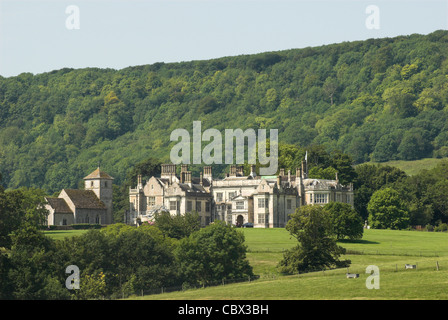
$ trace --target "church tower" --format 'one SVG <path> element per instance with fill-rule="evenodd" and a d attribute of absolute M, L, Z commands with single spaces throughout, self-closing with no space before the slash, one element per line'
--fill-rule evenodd
<path fill-rule="evenodd" d="M 85 190 L 92 190 L 101 201 L 105 204 L 107 209 L 106 214 L 106 221 L 101 221 L 101 224 L 112 224 L 113 206 L 113 199 L 112 195 L 113 191 L 112 184 L 114 178 L 109 175 L 105 172 L 100 170 L 99 165 L 98 168 L 90 174 L 84 178 Z"/>

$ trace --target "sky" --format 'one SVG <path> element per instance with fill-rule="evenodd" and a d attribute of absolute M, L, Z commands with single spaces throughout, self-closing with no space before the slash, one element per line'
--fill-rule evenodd
<path fill-rule="evenodd" d="M 36 74 L 64 68 L 82 68 L 91 67 L 121 69 L 126 67 L 164 62 L 175 62 L 207 59 L 315 46 L 374 38 L 392 37 L 417 33 L 426 34 L 442 29 L 448 30 L 448 0 L 326 0 L 113 0 L 0 0 L 0 75 L 4 77 L 15 76 L 24 72 Z"/>

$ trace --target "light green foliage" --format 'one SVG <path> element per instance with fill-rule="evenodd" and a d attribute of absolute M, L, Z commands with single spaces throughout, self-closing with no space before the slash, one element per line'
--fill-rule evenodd
<path fill-rule="evenodd" d="M 369 213 L 369 223 L 372 228 L 383 229 L 402 229 L 407 227 L 409 223 L 409 216 L 406 205 L 401 199 L 398 192 L 391 188 L 385 188 L 374 192 L 368 204 L 367 209 Z"/>

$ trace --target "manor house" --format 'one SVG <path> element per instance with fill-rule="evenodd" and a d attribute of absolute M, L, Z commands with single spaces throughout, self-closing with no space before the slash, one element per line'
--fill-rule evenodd
<path fill-rule="evenodd" d="M 296 208 L 307 204 L 322 205 L 332 201 L 348 203 L 353 206 L 353 184 L 346 186 L 340 184 L 336 175 L 335 180 L 313 179 L 308 178 L 307 163 L 303 160 L 301 168 L 297 168 L 294 176 L 288 169 L 287 173 L 281 168 L 278 175 L 272 176 L 258 176 L 252 164 L 250 175 L 244 175 L 242 166 L 231 165 L 229 173 L 222 179 L 213 178 L 211 166 L 205 166 L 199 177 L 192 177 L 187 165 L 181 165 L 180 174 L 176 175 L 176 165 L 170 164 L 162 164 L 160 177 L 152 177 L 143 184 L 142 177 L 138 176 L 137 187 L 129 190 L 130 209 L 126 217 L 126 222 L 133 225 L 152 220 L 157 212 L 167 211 L 172 215 L 180 215 L 194 211 L 200 215 L 201 226 L 205 226 L 216 220 L 221 220 L 233 225 L 242 225 L 248 222 L 259 228 L 285 227 L 288 220 L 288 215 L 295 212 Z"/>

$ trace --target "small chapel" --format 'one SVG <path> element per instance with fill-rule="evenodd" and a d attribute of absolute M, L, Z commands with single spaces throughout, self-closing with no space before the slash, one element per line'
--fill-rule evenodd
<path fill-rule="evenodd" d="M 47 226 L 53 225 L 60 226 L 84 223 L 89 224 L 96 224 L 105 225 L 112 224 L 113 207 L 112 204 L 112 183 L 114 178 L 99 168 L 83 178 L 84 182 L 84 190 L 76 189 L 64 189 L 59 193 L 58 197 L 46 197 L 46 204 L 45 206 L 49 213 L 47 220 Z"/>

